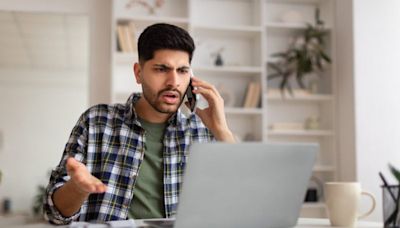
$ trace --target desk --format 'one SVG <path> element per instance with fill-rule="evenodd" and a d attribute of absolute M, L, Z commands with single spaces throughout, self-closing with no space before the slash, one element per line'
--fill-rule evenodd
<path fill-rule="evenodd" d="M 0 216 L 0 227 L 2 228 L 4 227 L 17 228 L 66 228 L 69 226 L 57 226 L 51 225 L 47 223 L 41 222 L 37 222 L 27 223 L 29 220 L 29 218 L 22 216 Z M 331 227 L 328 219 L 300 218 L 298 222 L 297 228 L 322 228 Z M 379 228 L 383 227 L 383 224 L 378 222 L 359 221 L 356 227 L 363 228 Z M 138 226 L 143 225 L 143 223 L 140 219 L 135 221 Z"/>

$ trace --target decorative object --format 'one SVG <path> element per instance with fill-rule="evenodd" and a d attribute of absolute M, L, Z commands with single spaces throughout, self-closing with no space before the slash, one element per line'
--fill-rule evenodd
<path fill-rule="evenodd" d="M 328 32 L 323 27 L 323 23 L 319 17 L 319 10 L 317 10 L 315 18 L 316 18 L 315 26 L 308 24 L 302 35 L 303 36 L 296 37 L 287 50 L 283 52 L 279 52 L 272 54 L 272 57 L 276 57 L 276 61 L 267 63 L 272 72 L 268 75 L 268 79 L 281 78 L 280 87 L 282 93 L 286 88 L 291 94 L 292 88 L 290 84 L 290 79 L 295 77 L 296 81 L 300 88 L 305 89 L 304 78 L 308 75 L 314 73 L 318 74 L 326 68 L 327 64 L 332 61 L 324 49 L 324 39 Z"/>
<path fill-rule="evenodd" d="M 305 200 L 303 201 L 308 202 L 316 202 L 320 201 L 323 197 L 323 184 L 321 180 L 317 177 L 316 176 L 312 176 L 310 180 L 311 184 L 307 190 Z"/>
<path fill-rule="evenodd" d="M 211 53 L 211 56 L 215 58 L 214 65 L 217 66 L 223 66 L 224 64 L 224 60 L 222 58 L 222 52 L 224 51 L 224 47 L 222 47 L 220 48 L 214 52 Z"/>
<path fill-rule="evenodd" d="M 310 80 L 308 84 L 308 90 L 310 94 L 317 94 L 319 91 L 319 84 L 317 79 L 312 79 L 314 80 Z"/>
<path fill-rule="evenodd" d="M 316 116 L 311 116 L 307 118 L 306 119 L 304 124 L 304 128 L 307 130 L 316 130 L 320 128 L 319 118 Z"/>
<path fill-rule="evenodd" d="M 11 199 L 7 198 L 4 198 L 2 206 L 2 212 L 5 214 L 10 214 L 12 210 Z"/>
<path fill-rule="evenodd" d="M 165 1 L 163 0 L 155 0 L 153 5 L 148 2 L 150 1 L 142 0 L 130 0 L 126 5 L 125 7 L 129 9 L 130 8 L 134 7 L 135 5 L 139 5 L 145 7 L 150 15 L 154 15 L 157 8 L 161 8 L 164 5 Z"/>

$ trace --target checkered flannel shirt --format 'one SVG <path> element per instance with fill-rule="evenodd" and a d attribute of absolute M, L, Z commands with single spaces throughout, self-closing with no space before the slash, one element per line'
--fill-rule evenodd
<path fill-rule="evenodd" d="M 83 113 L 73 130 L 67 143 L 61 160 L 58 166 L 52 171 L 44 202 L 44 217 L 50 222 L 56 224 L 66 224 L 76 220 L 83 221 L 98 220 L 96 221 L 127 220 L 128 212 L 135 189 L 135 183 L 144 154 L 145 138 L 145 132 L 142 128 L 135 112 L 134 105 L 140 98 L 141 94 L 132 94 L 125 105 L 120 104 L 112 105 L 96 105 Z M 192 115 L 187 119 L 179 111 L 169 119 L 163 142 L 164 192 L 164 201 L 166 217 L 175 216 L 183 177 L 183 173 L 187 158 L 190 144 L 194 142 L 209 142 L 215 140 L 211 133 L 203 124 L 198 116 Z M 52 199 L 53 193 L 70 179 L 66 171 L 66 161 L 68 157 L 72 157 L 85 164 L 89 171 L 107 185 L 107 192 L 99 194 L 91 194 L 83 204 L 78 212 L 70 217 L 64 217 L 55 206 Z"/>

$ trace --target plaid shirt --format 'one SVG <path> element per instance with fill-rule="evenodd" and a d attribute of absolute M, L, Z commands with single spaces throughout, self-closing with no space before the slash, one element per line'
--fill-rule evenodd
<path fill-rule="evenodd" d="M 60 163 L 52 172 L 46 194 L 44 205 L 44 214 L 47 221 L 56 224 L 67 224 L 74 220 L 87 221 L 94 220 L 103 221 L 127 219 L 129 209 L 134 193 L 136 178 L 139 174 L 139 168 L 144 156 L 145 132 L 142 128 L 135 112 L 134 105 L 140 98 L 141 94 L 132 94 L 126 104 L 106 105 L 97 105 L 84 112 L 73 130 L 67 143 Z M 179 111 L 169 119 L 164 138 L 163 157 L 164 175 L 163 179 L 164 187 L 164 201 L 166 217 L 173 216 L 176 212 L 186 161 L 190 144 L 194 142 L 207 142 L 215 140 L 208 129 L 204 126 L 199 117 L 195 115 L 185 118 Z M 54 192 L 70 179 L 66 171 L 66 161 L 68 157 L 72 157 L 85 164 L 89 171 L 107 185 L 107 192 L 100 194 L 91 194 L 81 207 L 80 211 L 70 217 L 64 217 L 55 206 L 52 197 Z"/>

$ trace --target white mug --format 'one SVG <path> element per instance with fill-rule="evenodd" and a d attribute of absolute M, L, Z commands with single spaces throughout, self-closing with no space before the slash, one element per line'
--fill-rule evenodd
<path fill-rule="evenodd" d="M 362 191 L 360 183 L 356 182 L 327 182 L 324 189 L 325 197 L 325 201 L 328 212 L 328 216 L 332 226 L 344 226 L 346 227 L 355 226 L 358 219 L 363 218 L 371 214 L 374 209 L 376 204 L 374 196 L 370 192 Z M 365 195 L 370 197 L 372 201 L 372 207 L 365 213 L 361 215 L 358 214 L 359 206 L 359 202 L 361 195 Z"/>

